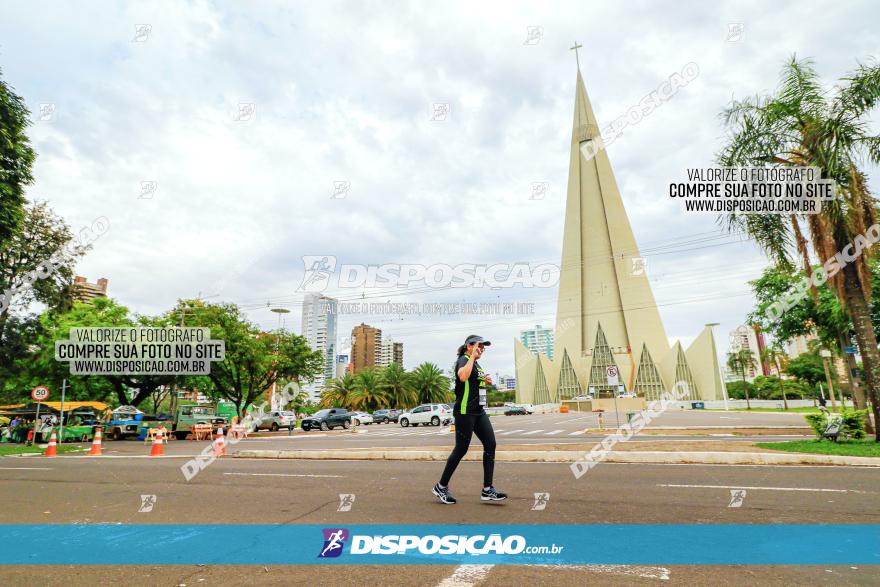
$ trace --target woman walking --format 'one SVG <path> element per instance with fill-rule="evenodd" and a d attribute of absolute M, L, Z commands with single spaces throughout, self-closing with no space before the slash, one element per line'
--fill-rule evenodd
<path fill-rule="evenodd" d="M 433 487 L 432 492 L 443 504 L 455 504 L 456 500 L 449 491 L 449 484 L 456 467 L 467 452 L 471 441 L 472 435 L 476 435 L 483 445 L 483 486 L 481 494 L 481 501 L 504 501 L 508 496 L 493 487 L 493 477 L 496 442 L 489 415 L 483 409 L 487 405 L 485 385 L 492 385 L 492 378 L 484 372 L 477 361 L 491 342 L 472 334 L 458 350 L 458 357 L 455 367 L 455 387 L 454 422 L 456 427 L 455 446 L 449 457 L 439 482 Z"/>

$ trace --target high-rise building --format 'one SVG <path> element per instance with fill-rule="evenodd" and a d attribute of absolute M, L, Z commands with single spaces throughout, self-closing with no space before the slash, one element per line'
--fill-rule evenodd
<path fill-rule="evenodd" d="M 368 367 L 375 367 L 379 358 L 382 338 L 382 330 L 363 324 L 354 327 L 351 334 L 352 344 L 351 355 L 352 373 L 354 374 Z"/>
<path fill-rule="evenodd" d="M 579 395 L 589 388 L 605 398 L 622 387 L 650 400 L 658 399 L 680 382 L 687 383 L 687 393 L 679 399 L 721 399 L 721 376 L 711 327 L 706 325 L 687 350 L 678 342 L 670 346 L 645 270 L 645 260 L 641 257 L 600 131 L 602 127 L 596 119 L 579 70 L 575 86 L 575 105 L 571 138 L 565 214 L 563 233 L 553 359 L 541 353 L 534 354 L 518 339 L 514 342 L 518 401 L 539 404 L 553 403 Z M 618 386 L 608 385 L 608 370 L 619 373 Z"/>
<path fill-rule="evenodd" d="M 74 300 L 82 302 L 89 302 L 97 297 L 106 297 L 108 282 L 107 278 L 99 278 L 95 284 L 89 283 L 85 277 L 77 275 L 74 280 L 73 290 L 72 291 Z"/>
<path fill-rule="evenodd" d="M 403 343 L 388 339 L 383 338 L 380 342 L 379 350 L 376 361 L 376 366 L 383 367 L 395 363 L 403 367 Z"/>
<path fill-rule="evenodd" d="M 337 300 L 320 294 L 312 293 L 307 293 L 304 298 L 302 309 L 302 335 L 305 336 L 311 349 L 322 352 L 324 359 L 323 370 L 312 383 L 304 386 L 304 390 L 308 392 L 312 400 L 317 400 L 326 382 L 336 376 L 337 326 Z"/>
<path fill-rule="evenodd" d="M 337 354 L 335 378 L 341 378 L 348 372 L 350 363 L 350 354 Z"/>
<path fill-rule="evenodd" d="M 737 353 L 742 350 L 748 350 L 752 357 L 753 366 L 746 366 L 745 371 L 746 381 L 752 381 L 756 377 L 760 375 L 766 375 L 761 358 L 761 350 L 763 347 L 763 336 L 760 332 L 748 325 L 742 325 L 730 332 L 729 339 L 729 353 Z M 732 373 L 742 379 L 742 373 Z"/>
<path fill-rule="evenodd" d="M 806 335 L 799 335 L 788 340 L 785 344 L 785 351 L 789 358 L 795 358 L 804 353 L 809 352 L 809 341 L 818 339 L 817 335 L 812 332 Z"/>
<path fill-rule="evenodd" d="M 533 329 L 528 329 L 520 332 L 520 340 L 525 347 L 536 354 L 541 353 L 547 356 L 551 361 L 553 358 L 553 350 L 554 334 L 552 329 L 544 328 L 539 324 Z"/>

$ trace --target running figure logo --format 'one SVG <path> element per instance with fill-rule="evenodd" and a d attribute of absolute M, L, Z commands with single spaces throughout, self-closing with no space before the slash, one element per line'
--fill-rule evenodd
<path fill-rule="evenodd" d="M 746 490 L 736 489 L 730 489 L 731 497 L 730 502 L 728 506 L 730 508 L 737 508 L 741 506 L 747 494 Z"/>
<path fill-rule="evenodd" d="M 336 265 L 336 256 L 321 256 L 307 255 L 302 257 L 304 265 L 304 273 L 303 280 L 297 291 L 314 292 L 320 292 L 325 290 L 329 282 Z"/>
<path fill-rule="evenodd" d="M 138 511 L 140 513 L 148 513 L 152 511 L 157 499 L 155 495 L 140 495 L 142 502 L 140 507 Z"/>
<path fill-rule="evenodd" d="M 343 528 L 326 528 L 322 530 L 324 539 L 322 549 L 318 556 L 320 558 L 332 558 L 339 557 L 343 551 L 344 544 L 349 535 L 348 530 Z"/>
<path fill-rule="evenodd" d="M 340 502 L 337 511 L 342 512 L 346 512 L 351 510 L 355 499 L 355 494 L 339 494 Z"/>
<path fill-rule="evenodd" d="M 540 511 L 545 509 L 549 501 L 550 496 L 549 493 L 534 493 L 534 499 L 535 499 L 533 507 L 531 509 L 534 511 Z"/>

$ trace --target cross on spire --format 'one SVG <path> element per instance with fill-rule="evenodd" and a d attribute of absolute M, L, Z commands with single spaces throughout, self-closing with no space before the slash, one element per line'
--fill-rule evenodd
<path fill-rule="evenodd" d="M 582 47 L 576 40 L 574 46 L 569 49 L 575 51 L 577 67 L 579 71 L 579 61 L 578 52 L 577 50 Z"/>

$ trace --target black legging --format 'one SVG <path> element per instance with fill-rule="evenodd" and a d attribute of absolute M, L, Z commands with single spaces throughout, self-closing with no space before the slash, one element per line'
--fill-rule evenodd
<path fill-rule="evenodd" d="M 454 415 L 456 429 L 455 446 L 448 459 L 440 480 L 441 486 L 448 486 L 452 476 L 459 463 L 468 451 L 472 435 L 476 434 L 483 445 L 483 457 L 484 487 L 492 486 L 495 458 L 496 442 L 489 415 L 484 413 L 479 415 L 459 414 Z"/>

